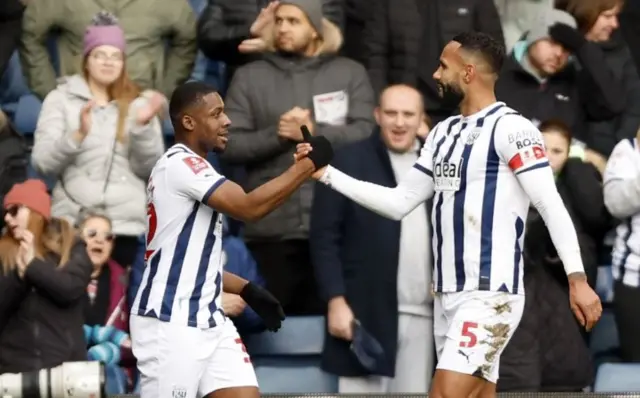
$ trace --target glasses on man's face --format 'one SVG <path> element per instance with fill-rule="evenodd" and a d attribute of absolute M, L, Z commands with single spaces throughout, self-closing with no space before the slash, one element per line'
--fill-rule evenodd
<path fill-rule="evenodd" d="M 102 52 L 96 52 L 91 55 L 92 58 L 101 63 L 105 63 L 109 61 L 113 63 L 118 63 L 123 62 L 123 55 L 120 53 L 111 54 L 107 54 Z"/>
<path fill-rule="evenodd" d="M 7 214 L 14 218 L 16 217 L 21 207 L 22 206 L 16 205 L 12 206 L 10 206 L 6 208 L 5 209 L 5 214 Z"/>
<path fill-rule="evenodd" d="M 101 237 L 105 240 L 109 242 L 113 241 L 115 237 L 113 233 L 109 232 L 100 231 L 93 229 L 88 229 L 84 231 L 84 233 L 85 237 L 91 239 L 99 237 Z"/>

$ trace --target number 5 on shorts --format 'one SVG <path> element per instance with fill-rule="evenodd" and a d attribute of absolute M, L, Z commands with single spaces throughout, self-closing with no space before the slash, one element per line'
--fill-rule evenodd
<path fill-rule="evenodd" d="M 467 341 L 461 341 L 459 345 L 462 347 L 470 348 L 474 347 L 477 343 L 477 337 L 474 331 L 478 326 L 478 324 L 474 322 L 470 322 L 466 321 L 463 324 L 461 333 L 462 337 L 467 339 Z"/>

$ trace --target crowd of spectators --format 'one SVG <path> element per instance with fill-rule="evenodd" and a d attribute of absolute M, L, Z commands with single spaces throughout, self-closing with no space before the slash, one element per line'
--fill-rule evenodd
<path fill-rule="evenodd" d="M 456 106 L 440 98 L 433 78 L 443 46 L 461 31 L 484 31 L 506 45 L 505 63 L 497 84 L 497 97 L 539 126 L 560 193 L 576 227 L 589 283 L 601 292 L 615 340 L 607 352 L 593 351 L 595 335 L 581 328 L 568 307 L 567 279 L 543 222 L 533 209 L 527 221 L 524 252 L 526 304 L 524 319 L 501 359 L 499 391 L 580 391 L 591 386 L 602 361 L 640 362 L 640 319 L 634 306 L 640 299 L 640 79 L 640 7 L 633 0 L 241 0 L 4 0 L 0 12 L 0 194 L 2 203 L 0 259 L 0 374 L 35 370 L 74 360 L 98 360 L 106 364 L 111 393 L 135 390 L 135 362 L 128 333 L 128 307 L 142 277 L 146 220 L 146 181 L 154 165 L 174 139 L 166 115 L 167 99 L 177 85 L 190 79 L 204 80 L 218 88 L 232 123 L 226 152 L 208 155 L 213 166 L 250 191 L 289 168 L 302 125 L 328 138 L 336 149 L 335 166 L 356 178 L 390 187 L 415 163 L 422 143 L 434 125 L 457 112 Z M 325 316 L 327 329 L 320 367 L 339 378 L 339 393 L 427 392 L 434 367 L 430 203 L 415 209 L 402 221 L 388 220 L 313 182 L 307 182 L 284 204 L 261 221 L 245 225 L 225 218 L 223 247 L 225 268 L 267 288 L 280 300 L 288 316 Z M 223 293 L 223 307 L 243 336 L 265 332 L 260 320 L 239 296 Z M 360 345 L 368 346 L 368 358 L 358 354 Z"/>

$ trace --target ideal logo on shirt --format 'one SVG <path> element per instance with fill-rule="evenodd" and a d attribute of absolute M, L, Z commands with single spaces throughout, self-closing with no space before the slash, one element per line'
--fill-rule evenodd
<path fill-rule="evenodd" d="M 440 191 L 457 191 L 460 187 L 462 162 L 460 160 L 458 163 L 442 160 L 434 165 L 433 170 L 435 190 Z"/>

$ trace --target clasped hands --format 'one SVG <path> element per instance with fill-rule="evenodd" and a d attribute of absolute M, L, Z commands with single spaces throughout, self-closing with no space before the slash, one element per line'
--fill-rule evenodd
<path fill-rule="evenodd" d="M 294 155 L 294 160 L 296 163 L 301 161 L 306 158 L 312 161 L 315 169 L 314 173 L 312 175 L 313 178 L 317 179 L 321 178 L 325 171 L 327 166 L 333 158 L 334 152 L 331 144 L 326 137 L 320 136 L 313 136 L 310 131 L 307 125 L 302 125 L 299 130 L 302 138 L 301 143 L 297 144 L 296 151 Z"/>
<path fill-rule="evenodd" d="M 34 238 L 33 234 L 29 230 L 24 230 L 19 238 L 19 246 L 18 251 L 16 257 L 16 270 L 20 278 L 23 279 L 27 268 L 32 261 L 35 257 Z"/>

